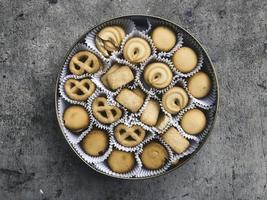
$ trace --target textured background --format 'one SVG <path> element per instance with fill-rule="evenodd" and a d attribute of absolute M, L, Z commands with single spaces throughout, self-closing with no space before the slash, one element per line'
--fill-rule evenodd
<path fill-rule="evenodd" d="M 267 195 L 267 119 L 267 2 L 261 0 L 247 1 L 239 0 L 233 1 L 229 0 L 155 1 L 79 0 L 75 1 L 69 0 L 0 0 L 0 144 L 0 199 L 20 199 L 24 200 L 39 199 L 79 199 L 110 200 L 133 199 L 182 199 L 186 200 L 201 199 L 209 200 L 220 199 L 256 199 L 267 200 Z M 114 179 L 99 175 L 88 167 L 72 152 L 60 131 L 57 124 L 54 107 L 54 87 L 62 59 L 75 40 L 89 28 L 112 17 L 137 13 L 161 16 L 179 24 L 188 30 L 203 43 L 212 59 L 217 70 L 220 87 L 220 111 L 213 131 L 205 146 L 194 158 L 181 168 L 167 175 L 155 179 L 140 181 L 127 181 Z"/>

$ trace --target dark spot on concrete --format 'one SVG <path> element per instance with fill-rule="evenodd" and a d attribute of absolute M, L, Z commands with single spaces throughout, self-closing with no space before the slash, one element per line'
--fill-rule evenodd
<path fill-rule="evenodd" d="M 235 180 L 236 178 L 236 176 L 235 171 L 233 166 L 232 169 L 232 180 Z"/>
<path fill-rule="evenodd" d="M 185 15 L 186 17 L 190 18 L 194 15 L 193 14 L 191 10 L 187 11 L 186 10 Z"/>
<path fill-rule="evenodd" d="M 60 197 L 62 193 L 62 189 L 58 189 L 56 192 L 56 193 L 55 197 L 58 198 Z"/>
<path fill-rule="evenodd" d="M 6 78 L 6 75 L 3 75 L 3 78 Z"/>
<path fill-rule="evenodd" d="M 187 194 L 183 194 L 182 197 L 190 196 L 189 195 L 189 193 L 185 193 Z"/>
<path fill-rule="evenodd" d="M 34 178 L 35 174 L 36 173 L 23 173 L 17 170 L 13 170 L 4 168 L 1 168 L 0 171 L 0 176 L 2 180 L 6 183 L 4 187 L 4 189 L 8 191 L 12 191 L 15 190 L 16 187 L 25 183 L 32 180 Z"/>
<path fill-rule="evenodd" d="M 37 124 L 42 122 L 43 120 L 41 115 L 36 115 L 31 118 L 31 122 L 35 124 L 36 123 Z"/>
<path fill-rule="evenodd" d="M 57 0 L 48 0 L 48 3 L 51 4 L 55 4 L 59 1 Z"/>
<path fill-rule="evenodd" d="M 257 83 L 257 86 L 261 88 L 266 89 L 267 88 L 264 83 Z"/>
<path fill-rule="evenodd" d="M 267 41 L 265 41 L 264 44 L 264 53 L 266 53 L 267 55 Z"/>
<path fill-rule="evenodd" d="M 223 10 L 220 10 L 219 12 L 219 16 L 222 20 L 226 14 L 226 12 L 223 8 Z"/>
<path fill-rule="evenodd" d="M 24 13 L 22 13 L 18 14 L 15 18 L 15 21 L 20 20 L 25 20 Z"/>
<path fill-rule="evenodd" d="M 33 66 L 35 63 L 35 61 L 32 61 Z"/>

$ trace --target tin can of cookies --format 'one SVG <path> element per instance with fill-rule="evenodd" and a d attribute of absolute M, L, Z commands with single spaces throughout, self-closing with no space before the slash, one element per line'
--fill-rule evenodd
<path fill-rule="evenodd" d="M 126 179 L 145 179 L 159 176 L 175 170 L 193 157 L 201 148 L 208 138 L 215 123 L 219 100 L 219 91 L 216 73 L 213 65 L 207 53 L 200 43 L 188 32 L 177 24 L 159 17 L 143 15 L 131 15 L 111 19 L 92 28 L 78 39 L 67 54 L 58 75 L 55 92 L 55 101 L 56 113 L 60 129 L 73 151 L 90 167 L 98 172 L 111 177 Z"/>

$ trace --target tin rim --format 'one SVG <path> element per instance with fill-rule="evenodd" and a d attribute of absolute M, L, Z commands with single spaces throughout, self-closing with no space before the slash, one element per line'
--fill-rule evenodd
<path fill-rule="evenodd" d="M 211 133 L 213 129 L 217 118 L 219 106 L 219 87 L 217 74 L 214 66 L 206 50 L 200 42 L 188 31 L 179 25 L 167 19 L 158 16 L 150 15 L 137 14 L 133 14 L 131 15 L 125 15 L 113 18 L 106 20 L 101 23 L 94 26 L 88 30 L 77 39 L 67 52 L 60 66 L 57 77 L 56 81 L 55 90 L 55 107 L 58 124 L 63 135 L 65 139 L 68 143 L 69 145 L 78 157 L 88 166 L 95 171 L 105 176 L 119 179 L 132 180 L 144 180 L 162 176 L 170 173 L 184 165 L 186 163 L 194 157 L 207 142 L 207 140 L 210 136 Z M 81 157 L 75 150 L 71 143 L 67 139 L 64 133 L 63 132 L 63 127 L 60 122 L 58 110 L 58 93 L 59 93 L 58 89 L 60 76 L 62 68 L 63 65 L 71 51 L 78 42 L 85 37 L 87 33 L 91 31 L 97 27 L 103 24 L 113 20 L 125 18 L 130 18 L 133 17 L 141 17 L 152 18 L 162 20 L 167 22 L 177 27 L 192 37 L 200 47 L 201 47 L 205 54 L 212 68 L 214 75 L 215 81 L 217 86 L 216 103 L 216 108 L 214 114 L 214 119 L 210 128 L 210 129 L 205 137 L 201 142 L 198 147 L 193 153 L 189 155 L 184 158 L 180 159 L 177 165 L 162 173 L 161 174 L 153 175 L 149 177 L 131 177 L 133 178 L 125 177 L 119 177 L 112 175 L 107 174 L 95 168 L 94 168 Z"/>

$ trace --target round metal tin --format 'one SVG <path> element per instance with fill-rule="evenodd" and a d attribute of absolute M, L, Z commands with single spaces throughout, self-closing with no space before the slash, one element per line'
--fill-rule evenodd
<path fill-rule="evenodd" d="M 113 18 L 93 27 L 89 30 L 84 33 L 74 44 L 69 50 L 66 55 L 60 66 L 61 66 L 58 73 L 55 89 L 55 102 L 56 114 L 59 126 L 63 135 L 69 144 L 72 149 L 81 160 L 94 170 L 100 173 L 111 177 L 123 179 L 134 180 L 147 179 L 164 175 L 171 172 L 185 164 L 188 161 L 201 149 L 206 142 L 214 126 L 218 112 L 219 102 L 219 87 L 217 75 L 213 64 L 205 49 L 204 48 L 197 39 L 193 36 L 186 30 L 180 26 L 175 23 L 163 18 L 155 16 L 147 15 L 126 15 L 128 16 L 123 16 L 115 18 Z M 140 177 L 124 178 L 110 175 L 103 172 L 95 168 L 90 164 L 83 159 L 76 151 L 72 145 L 66 137 L 64 133 L 63 125 L 60 122 L 58 110 L 59 85 L 60 73 L 64 64 L 64 63 L 71 51 L 77 43 L 78 43 L 83 40 L 88 33 L 98 26 L 116 19 L 120 19 L 122 18 L 126 18 L 130 19 L 134 21 L 144 22 L 145 24 L 146 19 L 154 19 L 161 20 L 170 24 L 173 26 L 177 27 L 180 31 L 188 35 L 201 47 L 205 57 L 205 62 L 208 62 L 211 68 L 215 79 L 215 83 L 217 84 L 217 89 L 215 107 L 214 119 L 212 123 L 212 125 L 204 139 L 200 142 L 200 144 L 196 150 L 193 153 L 186 156 L 179 160 L 178 164 L 172 167 L 171 167 L 165 172 L 161 174 L 147 177 Z"/>

